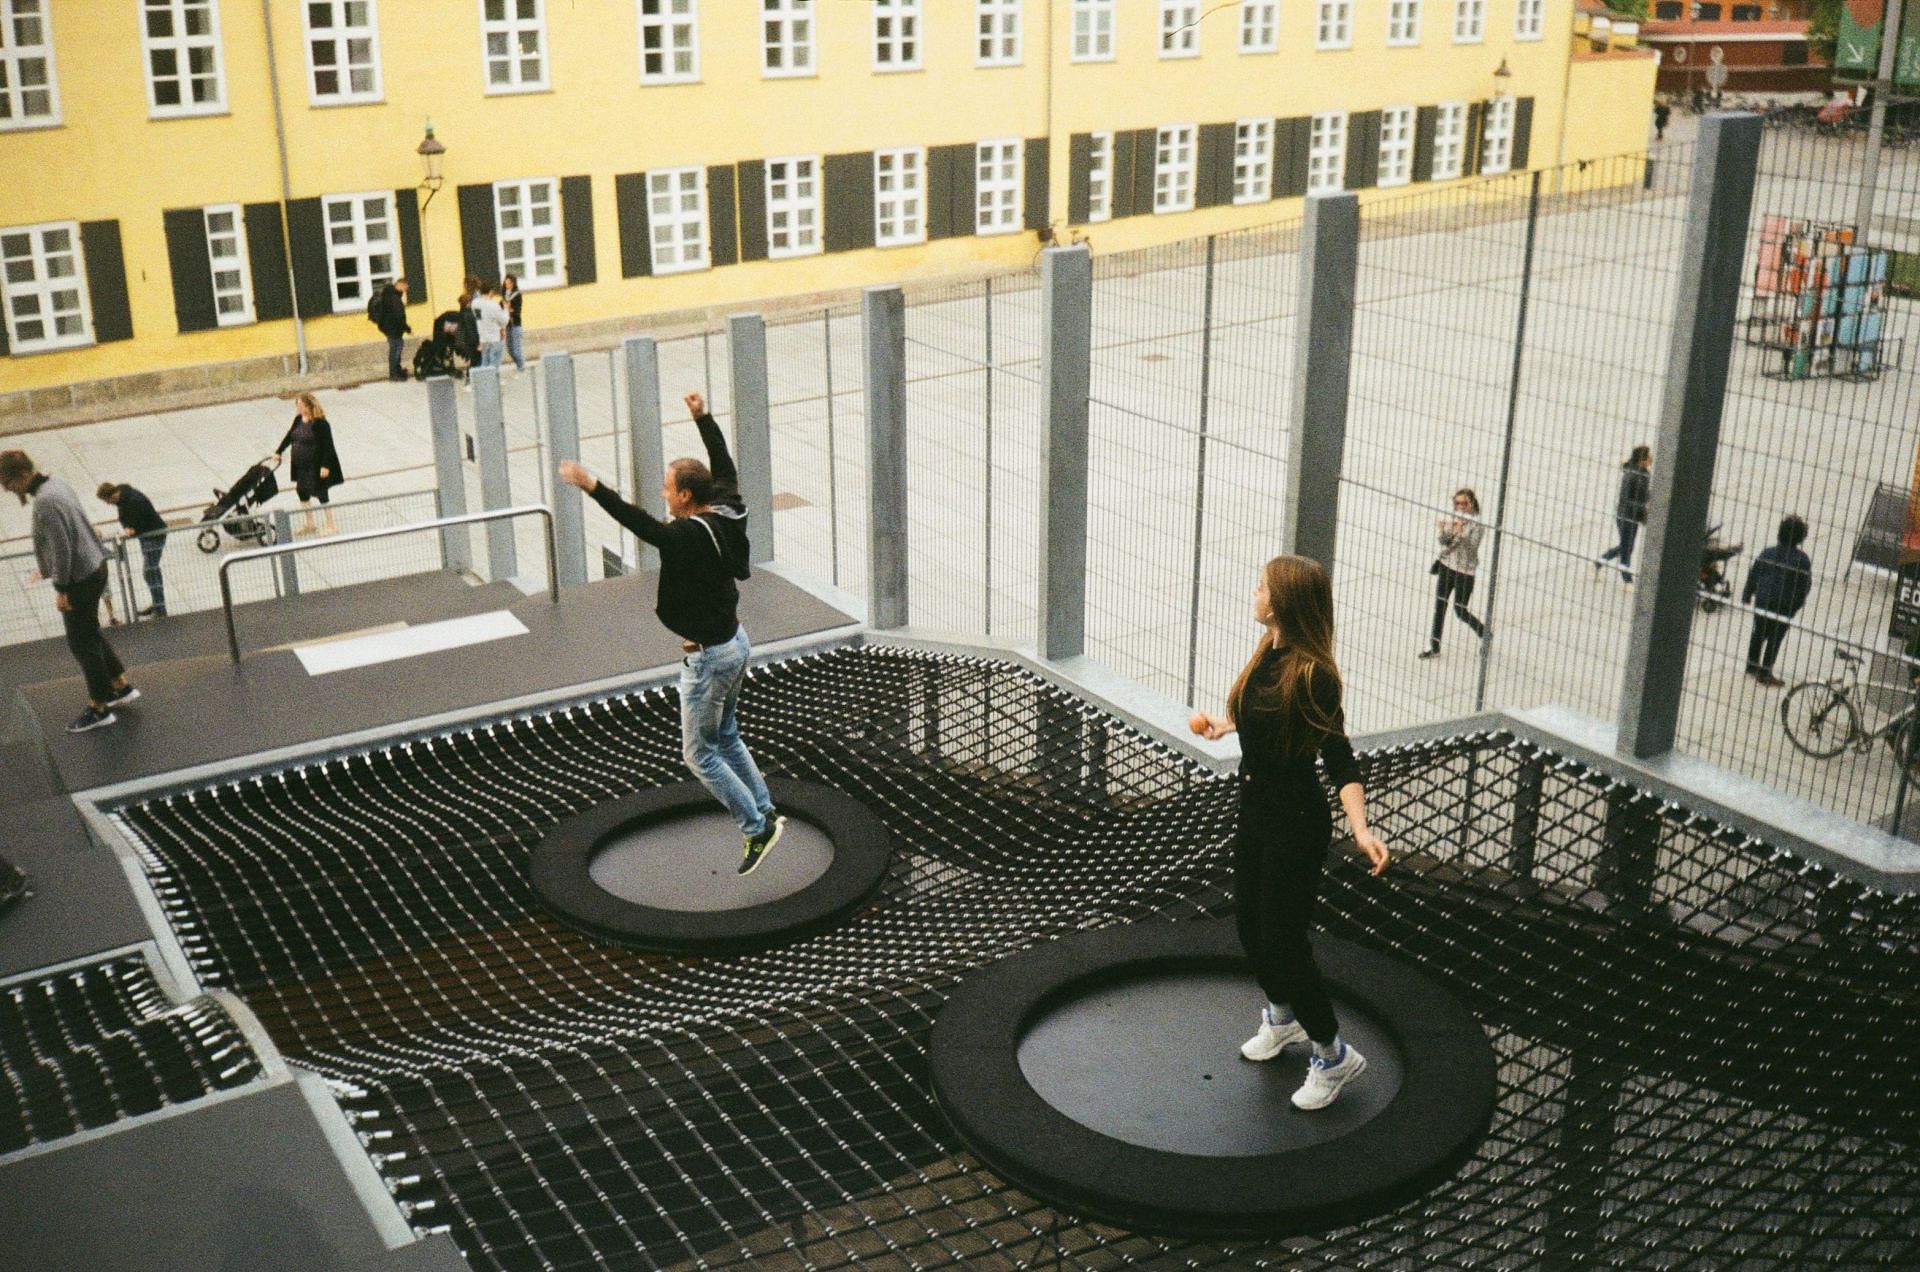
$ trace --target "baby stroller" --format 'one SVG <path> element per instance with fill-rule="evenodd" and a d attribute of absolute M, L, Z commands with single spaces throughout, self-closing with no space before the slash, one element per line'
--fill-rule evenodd
<path fill-rule="evenodd" d="M 1698 576 L 1699 603 L 1703 612 L 1712 613 L 1733 596 L 1731 585 L 1727 578 L 1726 563 L 1743 551 L 1743 544 L 1722 545 L 1719 536 L 1720 526 L 1709 527 L 1706 534 Z"/>
<path fill-rule="evenodd" d="M 208 524 L 196 535 L 196 544 L 203 553 L 213 553 L 220 546 L 220 533 L 223 528 L 234 541 L 270 545 L 276 541 L 277 533 L 271 518 L 253 514 L 252 510 L 276 495 L 279 489 L 272 467 L 279 459 L 274 456 L 271 463 L 264 461 L 251 465 L 234 485 L 224 492 L 215 487 L 215 502 L 204 511 L 201 520 Z"/>
<path fill-rule="evenodd" d="M 430 337 L 422 341 L 413 359 L 413 374 L 416 379 L 423 380 L 440 375 L 461 378 L 475 359 L 478 350 L 470 350 L 463 336 L 463 322 L 460 310 L 450 310 L 433 319 Z"/>

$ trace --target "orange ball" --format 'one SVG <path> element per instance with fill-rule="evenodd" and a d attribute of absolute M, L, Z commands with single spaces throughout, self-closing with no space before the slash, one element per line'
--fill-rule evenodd
<path fill-rule="evenodd" d="M 1189 719 L 1189 728 L 1194 734 L 1202 735 L 1206 732 L 1208 721 L 1204 713 L 1196 712 Z"/>

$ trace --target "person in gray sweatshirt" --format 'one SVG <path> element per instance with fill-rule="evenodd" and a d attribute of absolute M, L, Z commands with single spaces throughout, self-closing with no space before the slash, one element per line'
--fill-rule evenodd
<path fill-rule="evenodd" d="M 89 708 L 68 725 L 69 732 L 83 732 L 116 723 L 115 709 L 138 700 L 141 692 L 130 684 L 126 670 L 100 630 L 99 607 L 108 582 L 106 555 L 75 491 L 67 483 L 38 472 L 25 451 L 0 451 L 0 486 L 32 507 L 32 537 L 40 575 L 53 583 L 68 645 L 86 678 Z"/>

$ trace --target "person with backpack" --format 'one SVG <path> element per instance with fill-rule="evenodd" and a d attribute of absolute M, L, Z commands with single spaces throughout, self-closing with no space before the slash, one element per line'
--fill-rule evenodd
<path fill-rule="evenodd" d="M 390 380 L 407 380 L 409 376 L 402 364 L 404 337 L 412 331 L 406 315 L 407 293 L 410 285 L 405 278 L 399 278 L 383 287 L 368 303 L 367 318 L 378 327 L 387 341 Z"/>

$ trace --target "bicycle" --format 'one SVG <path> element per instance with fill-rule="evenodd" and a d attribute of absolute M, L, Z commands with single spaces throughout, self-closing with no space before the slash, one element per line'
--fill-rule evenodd
<path fill-rule="evenodd" d="M 1816 758 L 1834 758 L 1850 747 L 1864 755 L 1878 738 L 1886 742 L 1897 765 L 1904 760 L 1912 771 L 1920 762 L 1920 731 L 1910 730 L 1917 708 L 1911 703 L 1870 732 L 1861 723 L 1861 710 L 1855 700 L 1860 688 L 1861 656 L 1836 647 L 1833 653 L 1843 670 L 1827 679 L 1803 681 L 1790 689 L 1781 702 L 1781 719 L 1790 741 L 1803 753 Z"/>

